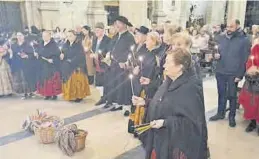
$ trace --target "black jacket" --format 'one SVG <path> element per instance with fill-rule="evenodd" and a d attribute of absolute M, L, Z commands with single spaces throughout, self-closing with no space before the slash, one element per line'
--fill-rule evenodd
<path fill-rule="evenodd" d="M 154 148 L 156 152 L 157 159 L 179 159 L 173 157 L 176 150 L 180 150 L 187 158 L 196 159 L 207 159 L 207 129 L 206 125 L 205 116 L 204 100 L 203 91 L 201 81 L 197 79 L 192 71 L 188 71 L 174 81 L 173 81 L 168 78 L 166 80 L 160 87 L 156 93 L 150 104 L 147 108 L 147 115 L 146 122 L 150 122 L 154 120 L 160 119 L 164 119 L 164 127 L 157 129 L 152 129 L 145 133 L 144 133 L 142 137 L 143 145 L 146 151 L 146 159 L 150 159 L 151 153 Z"/>
<path fill-rule="evenodd" d="M 109 52 L 111 39 L 106 35 L 104 35 L 104 36 L 101 42 L 100 42 L 98 50 L 96 50 L 97 42 L 97 37 L 94 37 L 93 40 L 92 46 L 92 50 L 94 53 L 98 53 L 100 50 L 102 54 L 105 58 L 107 52 Z"/>
<path fill-rule="evenodd" d="M 238 78 L 242 79 L 245 72 L 246 67 L 246 62 L 250 52 L 250 42 L 247 36 L 241 31 L 238 30 L 231 35 L 227 35 L 225 34 L 220 36 L 218 40 L 218 47 L 220 55 L 221 56 L 217 63 L 216 70 L 217 73 L 219 73 L 234 76 Z"/>

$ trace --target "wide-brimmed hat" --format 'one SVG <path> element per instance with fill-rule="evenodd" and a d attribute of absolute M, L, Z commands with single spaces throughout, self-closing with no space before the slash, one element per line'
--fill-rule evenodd
<path fill-rule="evenodd" d="M 119 21 L 127 25 L 128 26 L 132 26 L 130 27 L 134 26 L 129 22 L 127 18 L 123 16 L 118 16 L 115 20 L 115 21 Z"/>
<path fill-rule="evenodd" d="M 91 31 L 91 29 L 88 25 L 84 25 L 86 26 L 83 26 L 83 28 L 89 31 Z"/>
<path fill-rule="evenodd" d="M 104 29 L 105 28 L 104 23 L 100 22 L 98 22 L 95 24 L 95 28 Z"/>
<path fill-rule="evenodd" d="M 137 32 L 141 32 L 139 33 L 146 35 L 149 31 L 149 29 L 147 27 L 143 26 L 139 27 L 141 28 L 136 28 Z"/>

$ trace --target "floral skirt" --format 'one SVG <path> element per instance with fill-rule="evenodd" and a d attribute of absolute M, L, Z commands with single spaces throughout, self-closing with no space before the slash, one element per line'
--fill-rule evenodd
<path fill-rule="evenodd" d="M 56 72 L 51 78 L 45 81 L 43 85 L 40 85 L 40 83 L 37 84 L 37 91 L 40 95 L 45 96 L 56 96 L 60 94 L 61 94 L 62 90 L 61 77 L 59 72 Z"/>
<path fill-rule="evenodd" d="M 77 72 L 75 71 L 71 76 L 69 79 L 69 80 L 62 84 L 62 86 L 63 98 L 68 101 L 76 100 L 77 99 L 81 99 L 85 98 L 85 97 L 90 95 L 90 89 L 88 80 L 87 76 L 83 73 L 81 72 Z"/>
<path fill-rule="evenodd" d="M 8 64 L 3 60 L 2 60 L 0 64 L 0 96 L 12 94 L 13 93 L 12 76 L 10 68 Z"/>

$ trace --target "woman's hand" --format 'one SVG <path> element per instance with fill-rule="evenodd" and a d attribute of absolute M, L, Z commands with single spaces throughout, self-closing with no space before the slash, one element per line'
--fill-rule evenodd
<path fill-rule="evenodd" d="M 47 61 L 52 64 L 53 64 L 53 59 L 48 59 Z"/>
<path fill-rule="evenodd" d="M 146 104 L 144 99 L 140 97 L 134 96 L 132 96 L 132 102 L 134 106 L 141 105 L 145 106 L 144 105 Z"/>
<path fill-rule="evenodd" d="M 142 85 L 146 85 L 150 84 L 151 80 L 150 79 L 145 77 L 141 77 L 140 80 L 140 84 Z"/>
<path fill-rule="evenodd" d="M 150 123 L 152 128 L 159 129 L 164 126 L 164 120 L 162 119 L 158 119 L 160 120 L 155 120 Z"/>
<path fill-rule="evenodd" d="M 247 70 L 247 74 L 251 76 L 256 75 L 254 74 L 258 73 L 258 68 L 256 66 L 252 66 Z"/>

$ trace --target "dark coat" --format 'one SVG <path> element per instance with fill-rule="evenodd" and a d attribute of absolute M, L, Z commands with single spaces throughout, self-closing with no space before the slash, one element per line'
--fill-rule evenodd
<path fill-rule="evenodd" d="M 217 73 L 221 73 L 221 74 L 234 76 L 238 78 L 242 79 L 245 73 L 245 65 L 249 55 L 250 51 L 250 42 L 248 38 L 244 33 L 240 31 L 236 31 L 231 35 L 226 35 L 226 34 L 219 37 L 218 43 L 219 47 L 220 58 L 217 63 L 216 70 Z"/>
<path fill-rule="evenodd" d="M 132 34 L 127 31 L 121 35 L 119 39 L 119 34 L 116 35 L 113 39 L 111 45 L 111 54 L 113 57 L 110 68 L 109 80 L 109 84 L 108 84 L 110 88 L 114 88 L 108 94 L 108 101 L 117 103 L 121 105 L 130 105 L 131 103 L 131 99 L 132 95 L 129 77 L 129 71 L 121 68 L 119 67 L 119 63 L 123 63 L 127 62 L 128 58 L 128 56 L 131 52 L 131 46 L 134 45 L 134 38 Z"/>
<path fill-rule="evenodd" d="M 64 44 L 63 49 L 62 49 L 65 56 L 62 62 L 61 66 L 63 82 L 66 82 L 72 74 L 75 71 L 79 70 L 86 75 L 87 75 L 86 60 L 84 52 L 83 47 L 80 41 L 78 41 L 74 42 L 71 46 L 69 41 L 68 40 L 66 44 Z"/>
<path fill-rule="evenodd" d="M 60 51 L 58 47 L 56 41 L 55 43 L 54 39 L 51 39 L 51 40 L 48 44 L 44 45 L 44 42 L 41 42 L 38 49 L 39 59 L 39 63 L 40 67 L 39 70 L 38 81 L 41 85 L 44 84 L 45 81 L 48 80 L 53 77 L 56 72 L 60 72 Z M 54 60 L 53 61 L 53 63 L 50 63 L 43 58 Z"/>
<path fill-rule="evenodd" d="M 106 83 L 105 80 L 109 81 L 109 68 L 107 64 L 103 62 L 100 61 L 104 58 L 106 58 L 105 57 L 107 53 L 110 49 L 110 47 L 111 39 L 106 35 L 104 35 L 104 36 L 100 43 L 98 49 L 97 46 L 97 37 L 95 37 L 93 38 L 92 51 L 95 53 L 99 53 L 99 51 L 101 51 L 101 55 L 98 56 L 98 62 L 97 60 L 93 61 L 96 63 L 94 63 L 96 67 L 96 81 L 95 85 L 98 86 L 103 86 L 105 87 Z M 105 92 L 108 92 L 108 88 L 103 88 L 105 89 Z M 97 65 L 98 67 L 99 65 L 99 71 L 98 69 Z"/>
<path fill-rule="evenodd" d="M 207 159 L 207 129 L 206 125 L 205 116 L 204 100 L 203 91 L 201 81 L 196 78 L 192 72 L 193 71 L 188 71 L 181 76 L 173 82 L 171 79 L 167 78 L 166 80 L 160 87 L 151 101 L 147 109 L 148 110 L 147 115 L 146 122 L 150 122 L 154 120 L 162 119 L 165 121 L 163 127 L 159 129 L 152 129 L 147 132 L 143 134 L 142 139 L 143 145 L 146 151 L 146 159 L 150 159 L 151 153 L 154 148 L 156 152 L 157 159 L 179 159 L 173 156 L 174 151 L 180 150 L 187 158 L 194 159 Z"/>
<path fill-rule="evenodd" d="M 28 84 L 28 88 L 32 91 L 33 91 L 36 89 L 36 85 L 37 73 L 36 75 L 37 69 L 37 63 L 32 46 L 30 46 L 30 44 L 26 42 L 25 42 L 21 45 L 17 44 L 17 43 L 11 46 L 11 48 L 13 52 L 13 56 L 10 60 L 10 64 L 13 75 L 14 74 L 20 71 L 22 71 L 24 75 L 24 78 Z M 20 54 L 25 54 L 29 57 L 27 58 L 21 58 Z"/>

